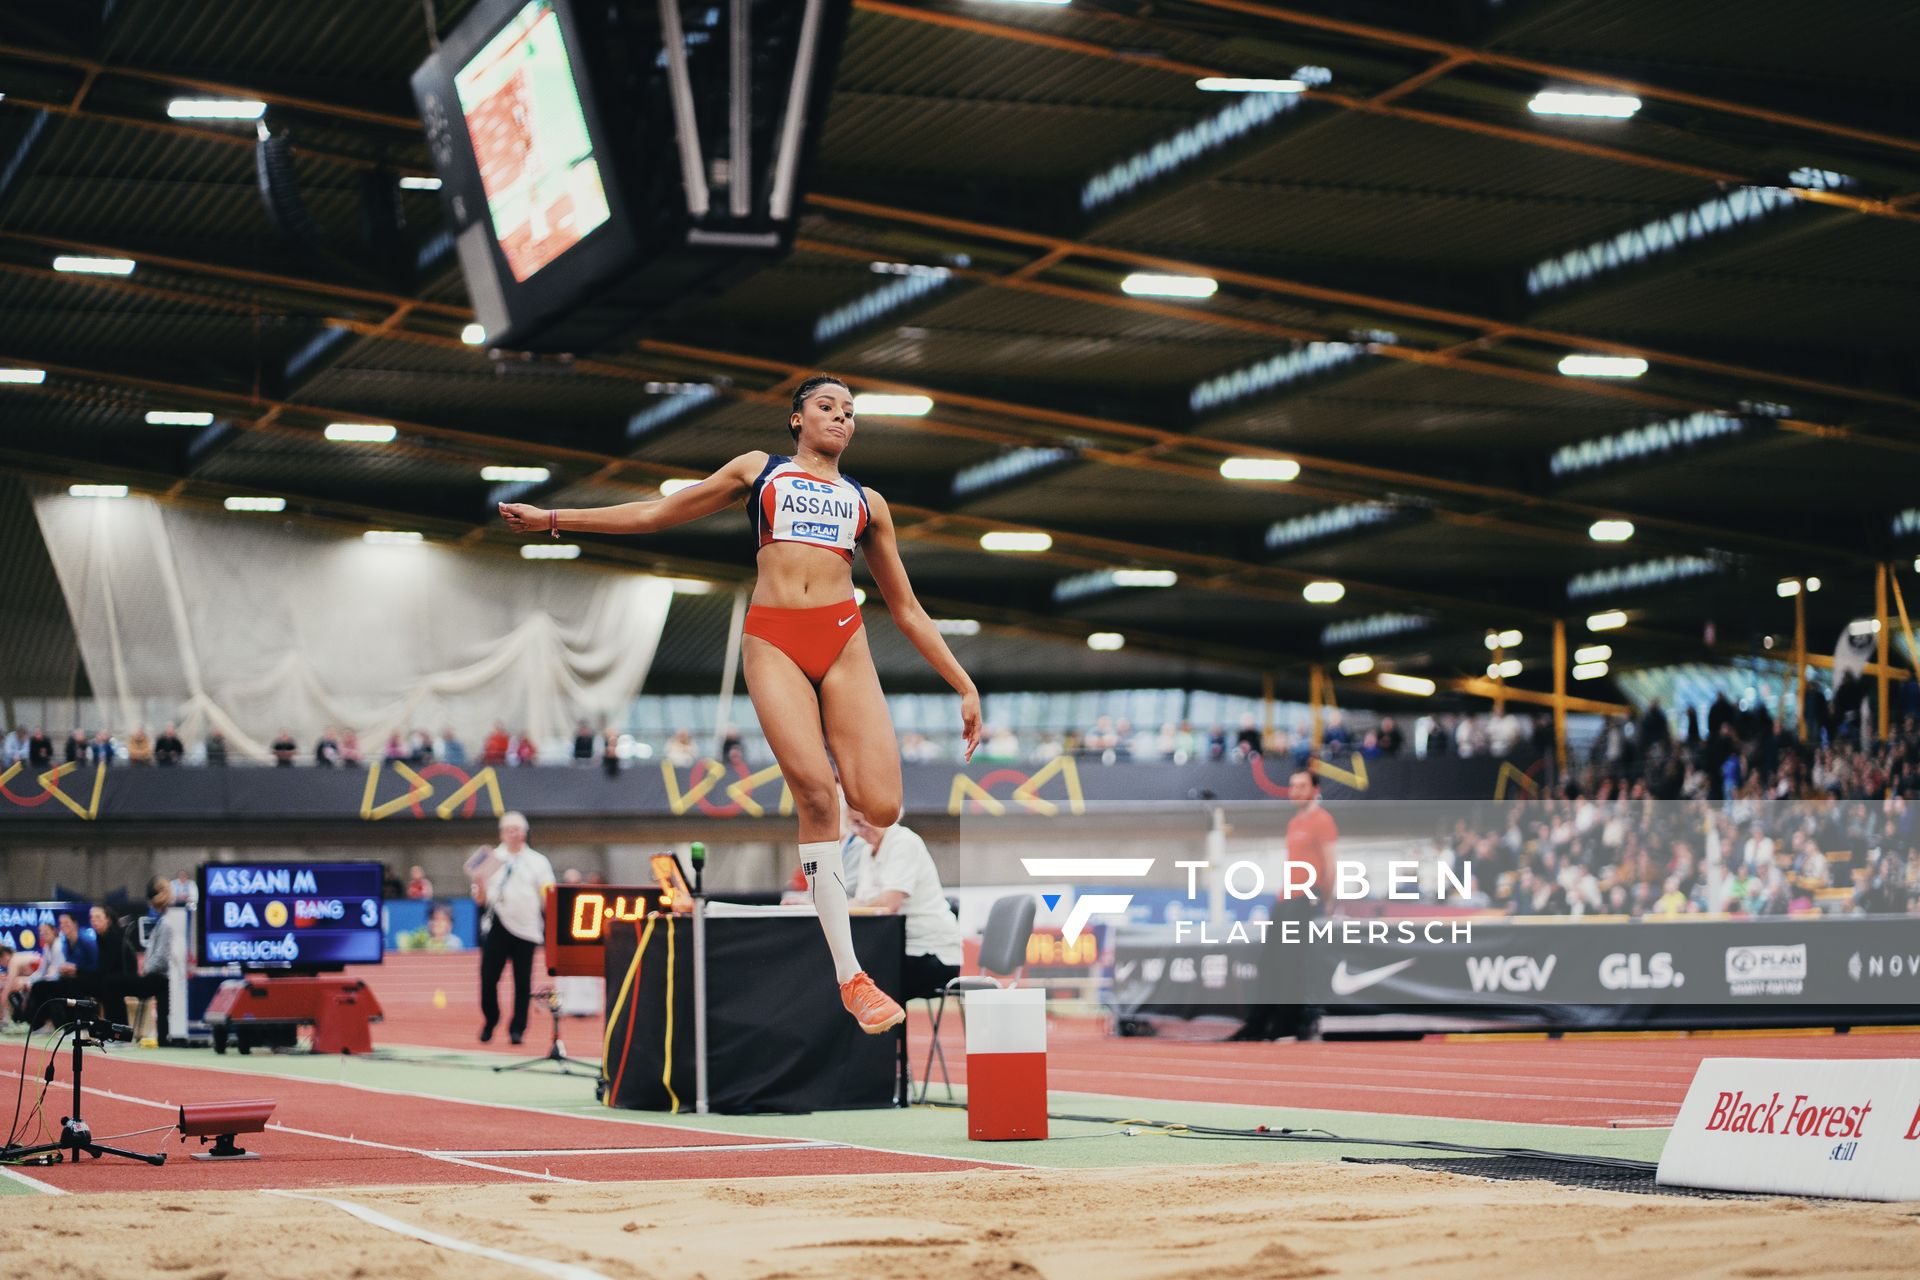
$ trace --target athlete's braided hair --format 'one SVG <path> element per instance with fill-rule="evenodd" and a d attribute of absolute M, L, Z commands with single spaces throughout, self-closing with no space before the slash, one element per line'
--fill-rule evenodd
<path fill-rule="evenodd" d="M 815 391 L 825 385 L 838 385 L 850 391 L 850 386 L 842 379 L 833 375 L 818 374 L 805 379 L 793 394 L 791 412 L 795 415 L 801 414 L 806 400 Z M 790 418 L 790 433 L 797 443 L 799 435 L 798 425 L 793 425 Z"/>

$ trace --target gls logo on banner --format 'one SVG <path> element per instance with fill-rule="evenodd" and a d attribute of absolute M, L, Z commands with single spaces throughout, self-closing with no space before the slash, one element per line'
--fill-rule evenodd
<path fill-rule="evenodd" d="M 1138 878 L 1149 875 L 1154 859 L 1098 858 L 1021 858 L 1022 864 L 1030 877 L 1045 880 L 1065 880 L 1076 884 L 1082 877 L 1099 876 Z M 1132 901 L 1132 894 L 1080 894 L 1076 891 L 1075 899 L 1062 928 L 1062 939 L 1070 946 L 1075 943 L 1094 915 L 1124 916 Z"/>
<path fill-rule="evenodd" d="M 1546 989 L 1557 962 L 1557 955 L 1549 955 L 1543 959 L 1531 956 L 1468 956 L 1465 960 L 1472 988 L 1477 993 L 1500 991 L 1519 993 L 1538 993 Z"/>
<path fill-rule="evenodd" d="M 1614 953 L 1604 957 L 1599 966 L 1598 975 L 1602 986 L 1609 990 L 1659 990 L 1682 987 L 1686 976 L 1674 968 L 1671 953 L 1661 951 L 1644 958 L 1638 953 Z"/>

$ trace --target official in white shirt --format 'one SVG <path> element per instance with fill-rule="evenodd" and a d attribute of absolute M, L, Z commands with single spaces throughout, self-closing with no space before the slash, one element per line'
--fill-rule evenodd
<path fill-rule="evenodd" d="M 478 1038 L 485 1043 L 492 1038 L 500 1016 L 498 985 L 504 968 L 511 960 L 515 1003 L 508 1029 L 512 1044 L 521 1044 L 528 1024 L 534 952 L 544 938 L 545 889 L 556 881 L 549 860 L 525 843 L 530 830 L 527 819 L 515 810 L 502 815 L 499 825 L 500 844 L 492 851 L 499 863 L 474 889 L 474 898 L 482 907 L 481 1005 L 484 1021 Z"/>
<path fill-rule="evenodd" d="M 905 915 L 905 962 L 901 1000 L 931 996 L 960 972 L 962 943 L 957 919 L 948 905 L 933 861 L 922 838 L 900 823 L 882 831 L 866 821 L 864 815 L 850 807 L 845 812 L 854 841 L 846 852 L 857 867 L 854 908 Z"/>

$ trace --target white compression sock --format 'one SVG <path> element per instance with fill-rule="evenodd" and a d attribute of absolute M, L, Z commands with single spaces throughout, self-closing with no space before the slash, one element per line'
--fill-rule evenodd
<path fill-rule="evenodd" d="M 841 841 L 828 840 L 800 843 L 799 850 L 802 864 L 826 940 L 833 957 L 838 982 L 845 983 L 861 971 L 852 942 L 847 895 L 842 877 L 843 866 Z"/>

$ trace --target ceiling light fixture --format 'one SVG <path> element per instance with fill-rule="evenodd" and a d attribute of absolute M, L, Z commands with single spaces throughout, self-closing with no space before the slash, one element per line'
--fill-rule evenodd
<path fill-rule="evenodd" d="M 1143 273 L 1131 273 L 1122 280 L 1121 287 L 1123 292 L 1131 296 L 1203 299 L 1213 296 L 1217 291 L 1217 281 L 1209 277 Z"/>
<path fill-rule="evenodd" d="M 332 442 L 390 443 L 397 437 L 396 427 L 388 424 L 339 422 L 328 424 L 325 429 L 325 438 Z"/>
<path fill-rule="evenodd" d="M 1299 462 L 1289 459 L 1241 457 L 1230 457 L 1221 462 L 1219 470 L 1223 477 L 1232 480 L 1246 480 L 1288 482 L 1297 478 L 1301 470 Z"/>
<path fill-rule="evenodd" d="M 1553 116 L 1624 119 L 1633 116 L 1642 106 L 1640 99 L 1629 95 L 1621 95 L 1557 91 L 1540 91 L 1529 101 L 1529 109 L 1536 114 Z"/>
<path fill-rule="evenodd" d="M 1344 585 L 1336 581 L 1323 580 L 1310 582 L 1303 587 L 1302 596 L 1307 602 L 1315 604 L 1333 604 L 1341 600 L 1345 594 Z"/>
<path fill-rule="evenodd" d="M 981 535 L 980 544 L 983 549 L 990 552 L 1031 553 L 1044 552 L 1050 549 L 1053 540 L 1049 534 L 1037 532 L 1011 531 L 991 531 Z"/>
<path fill-rule="evenodd" d="M 1196 88 L 1202 91 L 1240 93 L 1274 93 L 1297 94 L 1305 91 L 1308 86 L 1300 80 L 1281 78 L 1227 77 L 1206 77 L 1196 80 Z"/>
<path fill-rule="evenodd" d="M 935 404 L 931 398 L 923 395 L 872 393 L 856 394 L 854 405 L 856 415 L 867 416 L 926 416 Z"/>
<path fill-rule="evenodd" d="M 1558 362 L 1558 371 L 1566 377 L 1638 378 L 1648 371 L 1648 363 L 1644 358 L 1583 354 L 1568 354 Z"/>
<path fill-rule="evenodd" d="M 178 120 L 213 121 L 258 121 L 265 113 L 266 103 L 254 100 L 193 99 L 174 99 L 168 103 L 167 113 L 170 118 Z"/>
<path fill-rule="evenodd" d="M 551 473 L 548 468 L 539 466 L 492 465 L 481 467 L 481 479 L 492 482 L 511 482 L 542 483 L 550 479 Z"/>
<path fill-rule="evenodd" d="M 130 276 L 136 268 L 136 261 L 128 258 L 73 255 L 60 255 L 53 259 L 53 270 L 64 273 L 116 276 Z"/>
<path fill-rule="evenodd" d="M 1631 521 L 1616 519 L 1604 519 L 1593 522 L 1589 529 L 1589 535 L 1592 540 L 1600 542 L 1619 543 L 1630 540 L 1634 536 L 1635 526 Z"/>
<path fill-rule="evenodd" d="M 1117 587 L 1160 588 L 1170 588 L 1177 584 L 1177 575 L 1174 571 L 1161 569 L 1117 569 L 1110 572 L 1112 584 Z"/>

